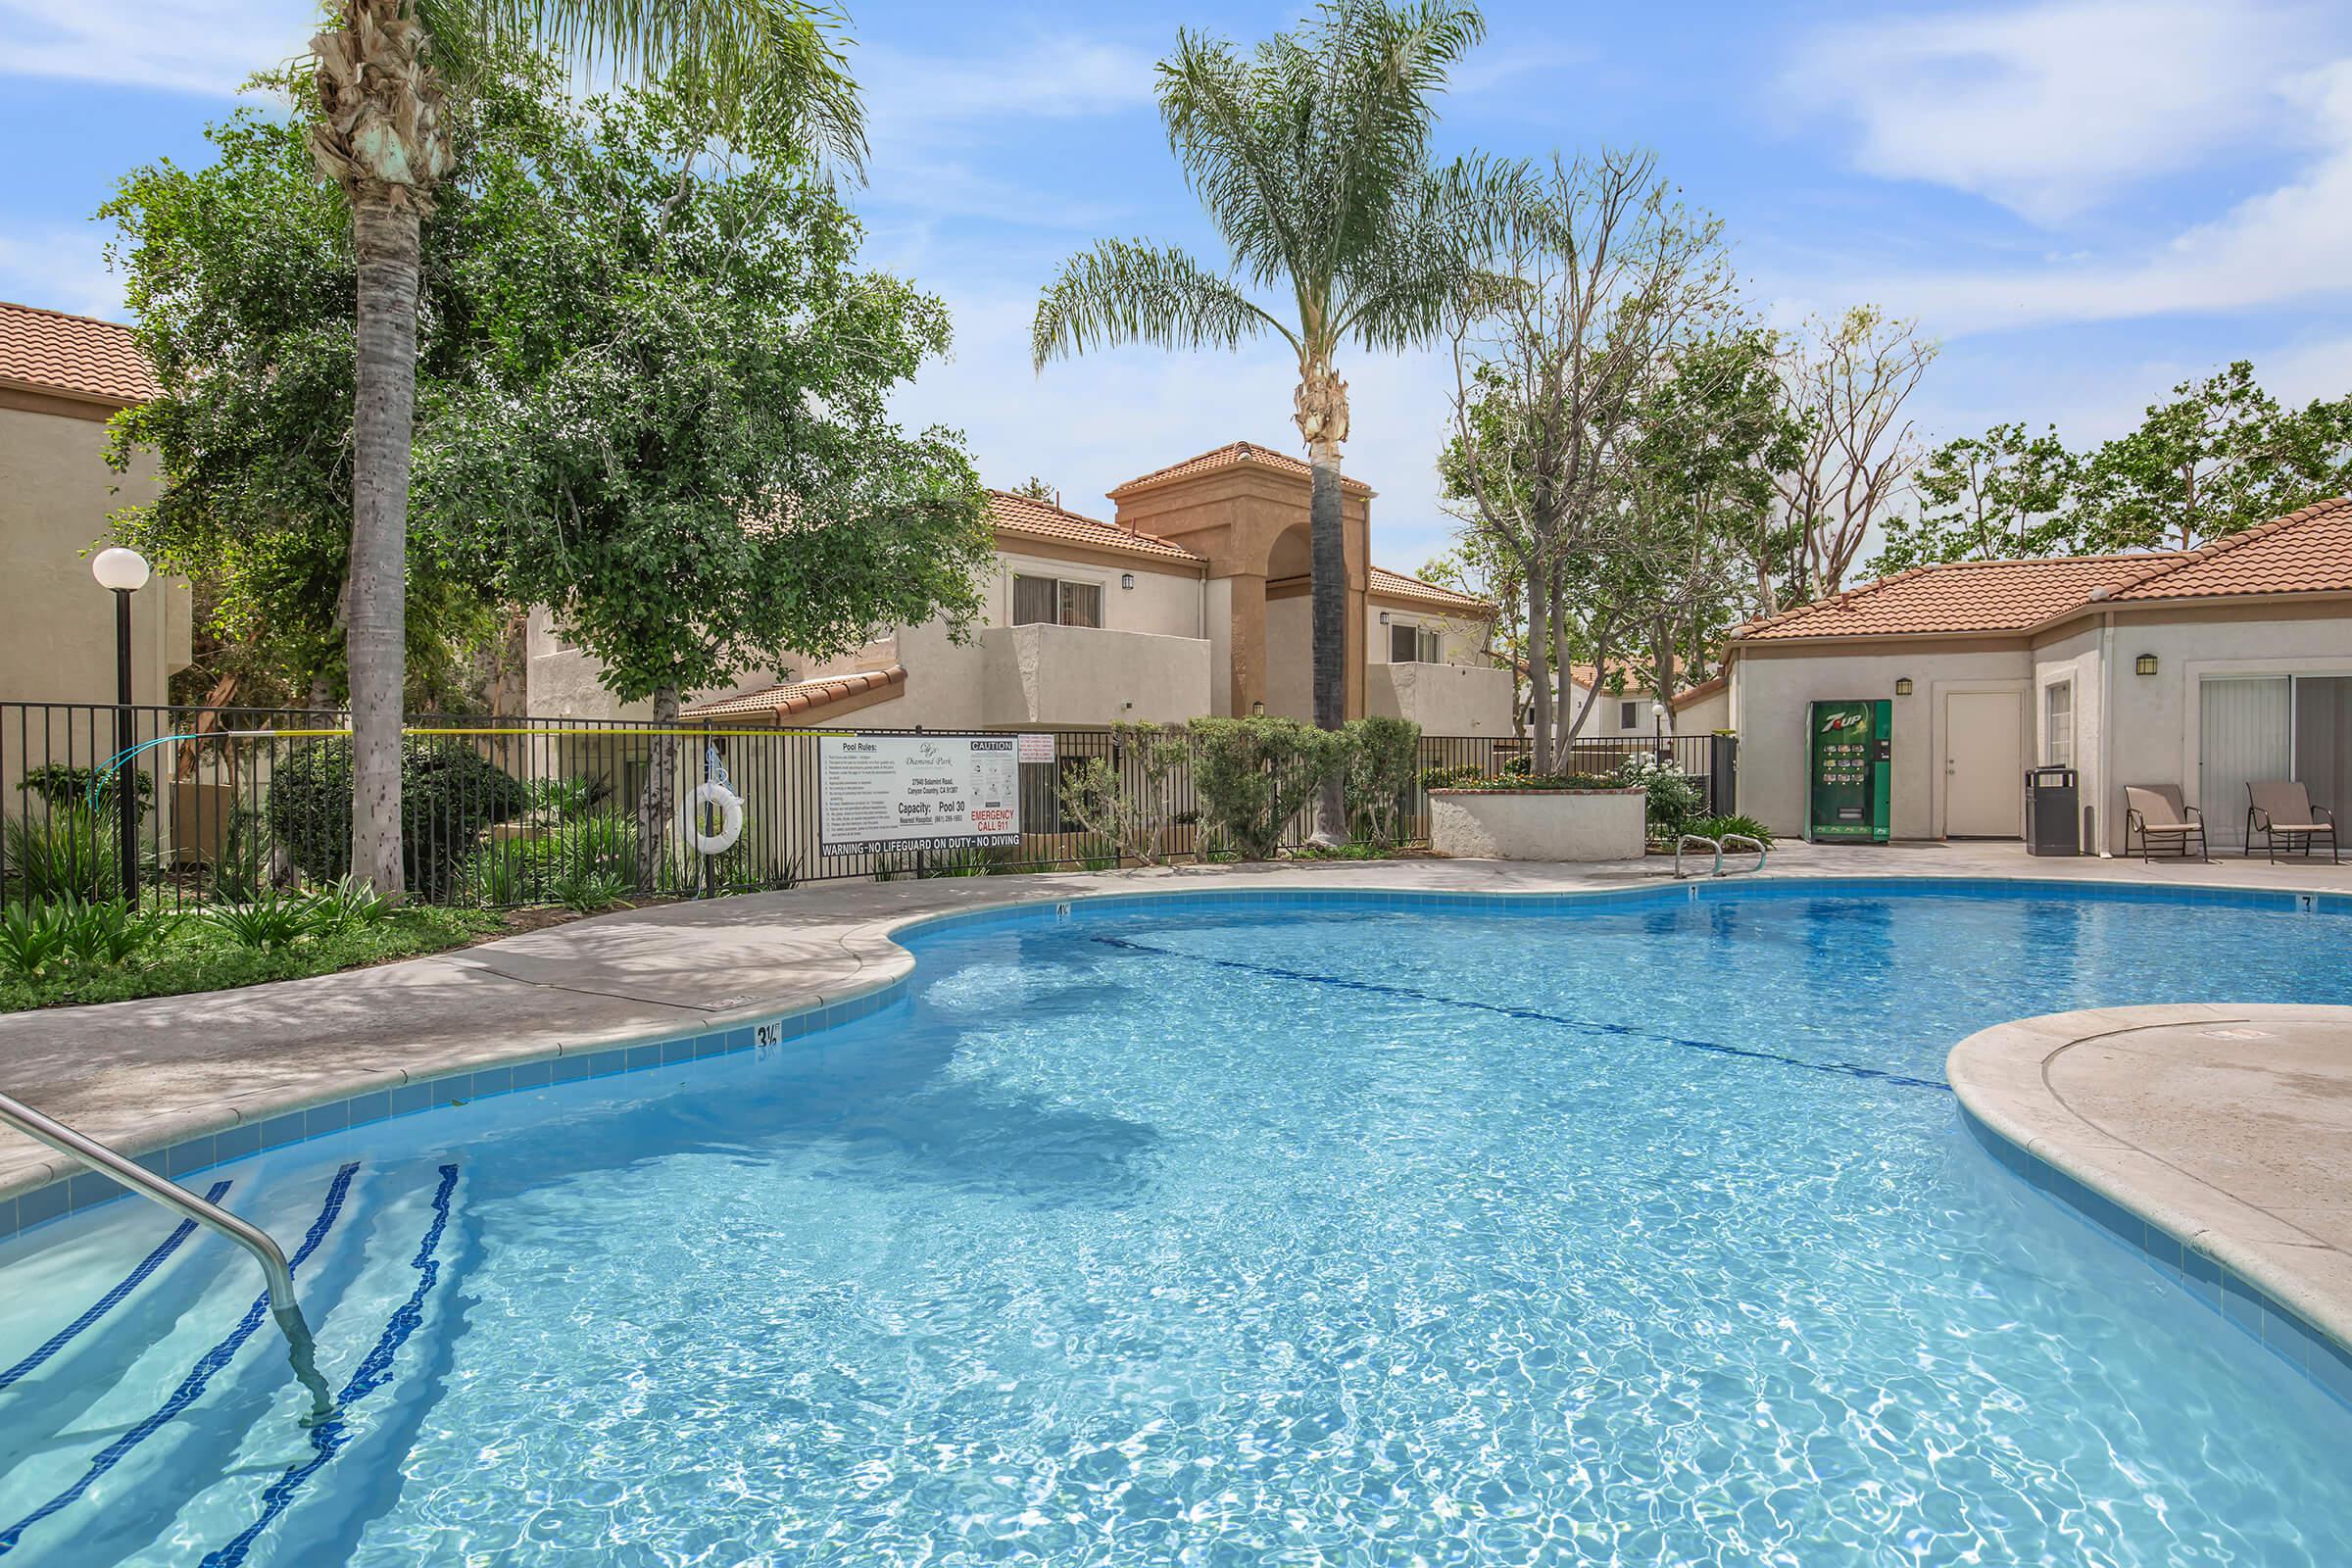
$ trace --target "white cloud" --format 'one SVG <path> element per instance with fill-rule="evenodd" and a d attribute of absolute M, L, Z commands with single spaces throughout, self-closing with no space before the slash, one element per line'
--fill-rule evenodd
<path fill-rule="evenodd" d="M 1019 47 L 986 56 L 921 56 L 883 46 L 862 46 L 852 63 L 876 127 L 896 134 L 999 118 L 1062 119 L 1119 112 L 1152 103 L 1154 57 L 1120 45 L 1055 33 L 1035 36 Z"/>
<path fill-rule="evenodd" d="M 2063 220 L 2137 181 L 2201 166 L 2232 145 L 2277 133 L 2284 107 L 2272 87 L 2312 46 L 2301 14 L 2258 0 L 2064 0 L 1984 14 L 1957 12 L 1828 28 L 1811 37 L 1784 86 L 1808 104 L 1850 115 L 1859 124 L 1856 165 L 1868 173 L 1932 181 L 1984 196 L 2041 222 Z"/>
<path fill-rule="evenodd" d="M 1923 330 L 1937 336 L 2179 315 L 2255 312 L 2352 295 L 2352 272 L 2342 260 L 2352 253 L 2352 59 L 2288 79 L 2281 86 L 2319 149 L 2291 179 L 2145 248 L 2081 251 L 2046 259 L 2039 267 L 1814 276 L 1781 303 L 1783 313 L 1865 297 L 1921 319 Z"/>
<path fill-rule="evenodd" d="M 252 72 L 304 53 L 318 21 L 318 6 L 301 0 L 0 0 L 0 74 L 42 76 L 228 96 Z"/>

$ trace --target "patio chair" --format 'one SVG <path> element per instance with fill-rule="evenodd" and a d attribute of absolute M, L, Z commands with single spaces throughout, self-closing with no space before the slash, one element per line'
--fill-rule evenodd
<path fill-rule="evenodd" d="M 2137 833 L 2143 860 L 2153 862 L 2153 846 L 2165 843 L 2175 858 L 2187 858 L 2193 838 L 2197 859 L 2209 858 L 2203 817 L 2197 808 L 2184 806 L 2181 789 L 2175 785 L 2126 786 L 2126 854 L 2131 852 L 2132 834 Z"/>
<path fill-rule="evenodd" d="M 2249 802 L 2245 854 L 2250 857 L 2255 832 L 2262 832 L 2270 860 L 2277 863 L 2282 839 L 2289 854 L 2315 855 L 2318 840 L 2326 839 L 2332 863 L 2341 863 L 2334 816 L 2330 808 L 2312 805 L 2306 787 L 2298 780 L 2248 782 Z"/>

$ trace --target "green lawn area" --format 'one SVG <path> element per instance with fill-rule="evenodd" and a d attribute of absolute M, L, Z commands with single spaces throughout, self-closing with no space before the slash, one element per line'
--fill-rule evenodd
<path fill-rule="evenodd" d="M 506 916 L 482 909 L 413 906 L 390 911 L 370 921 L 319 926 L 265 948 L 246 946 L 216 920 L 194 915 L 167 921 L 140 948 L 118 961 L 59 955 L 27 975 L 20 969 L 0 974 L 0 1012 L 213 991 L 361 967 L 463 946 L 508 928 Z"/>

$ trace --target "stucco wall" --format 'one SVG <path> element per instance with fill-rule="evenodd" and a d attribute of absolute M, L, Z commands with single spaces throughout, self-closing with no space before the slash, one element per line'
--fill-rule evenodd
<path fill-rule="evenodd" d="M 1311 595 L 1298 594 L 1269 600 L 1265 607 L 1266 670 L 1264 683 L 1266 713 L 1311 721 L 1313 716 Z"/>
<path fill-rule="evenodd" d="M 1823 650 L 1795 653 L 1740 648 L 1733 661 L 1731 713 L 1740 734 L 1738 799 L 1741 812 L 1757 817 L 1776 833 L 1794 837 L 1803 830 L 1806 802 L 1806 719 L 1812 701 L 1891 699 L 1893 777 L 1890 794 L 1893 837 L 1914 839 L 1939 837 L 1942 832 L 1943 699 L 1953 691 L 2009 690 L 2025 693 L 2033 677 L 2033 654 L 2021 643 L 1984 647 L 1924 644 L 1895 654 Z M 2032 757 L 2031 706 L 2020 697 L 2021 756 Z M 1900 676 L 1914 680 L 1914 695 L 1896 698 L 1893 685 Z"/>
<path fill-rule="evenodd" d="M 2112 849 L 2122 850 L 2122 787 L 2128 784 L 2178 783 L 2189 803 L 2203 807 L 2221 834 L 2224 817 L 2233 822 L 2244 813 L 2243 800 L 2204 802 L 2199 778 L 2200 723 L 2198 682 L 2205 677 L 2264 675 L 2352 675 L 2352 611 L 2337 605 L 2325 607 L 2246 607 L 2171 612 L 2118 612 L 2113 635 L 2111 776 L 2100 787 L 2109 822 L 2103 835 Z M 2135 660 L 2144 653 L 2157 656 L 2159 672 L 2151 677 L 2134 674 Z"/>
<path fill-rule="evenodd" d="M 989 628 L 980 638 L 983 690 L 980 721 L 989 727 L 1082 726 L 1117 722 L 1175 722 L 1206 713 L 1209 697 L 1209 643 L 1200 638 L 1034 624 Z"/>
<path fill-rule="evenodd" d="M 1509 671 L 1494 666 L 1480 667 L 1463 663 L 1389 663 L 1374 662 L 1368 668 L 1367 710 L 1371 715 L 1401 717 L 1419 724 L 1425 735 L 1505 737 L 1512 733 L 1513 683 Z"/>
<path fill-rule="evenodd" d="M 1643 791 L 1475 791 L 1436 790 L 1429 792 L 1431 845 L 1439 855 L 1542 861 L 1593 861 L 1638 858 L 1645 852 L 1645 796 Z"/>
<path fill-rule="evenodd" d="M 0 615 L 0 700 L 112 704 L 117 696 L 114 600 L 91 577 L 88 556 L 107 541 L 109 512 L 154 498 L 153 463 L 143 457 L 127 474 L 116 475 L 104 463 L 107 426 L 102 420 L 0 406 L 0 592 L 5 592 L 6 613 Z M 140 705 L 167 703 L 169 676 L 189 662 L 191 623 L 188 586 L 182 578 L 157 576 L 133 597 L 133 697 Z"/>
<path fill-rule="evenodd" d="M 1728 685 L 1704 697 L 1681 706 L 1672 714 L 1675 733 L 1682 735 L 1705 735 L 1732 728 Z"/>

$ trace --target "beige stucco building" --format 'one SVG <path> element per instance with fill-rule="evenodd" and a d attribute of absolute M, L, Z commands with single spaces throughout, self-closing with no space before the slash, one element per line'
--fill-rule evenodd
<path fill-rule="evenodd" d="M 851 721 L 874 728 L 996 729 L 1078 727 L 1257 712 L 1311 717 L 1307 466 L 1293 457 L 1238 442 L 1131 481 L 1112 492 L 1116 518 L 1106 522 L 1012 492 L 989 492 L 997 553 L 985 588 L 986 608 L 971 639 L 958 645 L 939 623 L 896 630 L 846 656 L 787 669 L 745 672 L 729 691 L 699 695 L 688 715 L 788 725 Z M 1349 480 L 1345 493 L 1349 638 L 1348 713 L 1410 717 L 1432 736 L 1508 736 L 1512 731 L 1510 676 L 1486 654 L 1494 611 L 1482 601 L 1368 564 L 1369 489 Z M 638 717 L 646 710 L 616 706 L 599 685 L 596 666 L 542 611 L 530 620 L 530 711 L 542 715 Z"/>
<path fill-rule="evenodd" d="M 2193 551 L 2036 561 L 1965 563 L 1919 568 L 1736 629 L 1727 650 L 1727 724 L 1740 732 L 1739 806 L 1780 834 L 1801 833 L 1806 815 L 1808 705 L 1817 701 L 1887 699 L 1892 709 L 1890 808 L 1895 838 L 2018 837 L 2024 832 L 2024 771 L 2044 764 L 2077 770 L 2085 851 L 2112 854 L 2125 850 L 2124 787 L 2171 784 L 2203 812 L 2216 848 L 2243 844 L 2248 781 L 2300 778 L 2316 804 L 2352 813 L 2352 498 L 2322 503 Z"/>
<path fill-rule="evenodd" d="M 108 419 L 118 411 L 155 395 L 157 387 L 125 325 L 0 302 L 0 581 L 6 584 L 7 614 L 0 616 L 0 701 L 112 704 L 117 696 L 115 614 L 111 595 L 92 579 L 88 557 L 107 542 L 109 513 L 155 495 L 155 471 L 145 459 L 127 474 L 115 474 L 104 461 Z M 190 661 L 190 598 L 184 579 L 157 578 L 133 598 L 133 700 L 144 705 L 168 702 L 168 678 Z"/>

